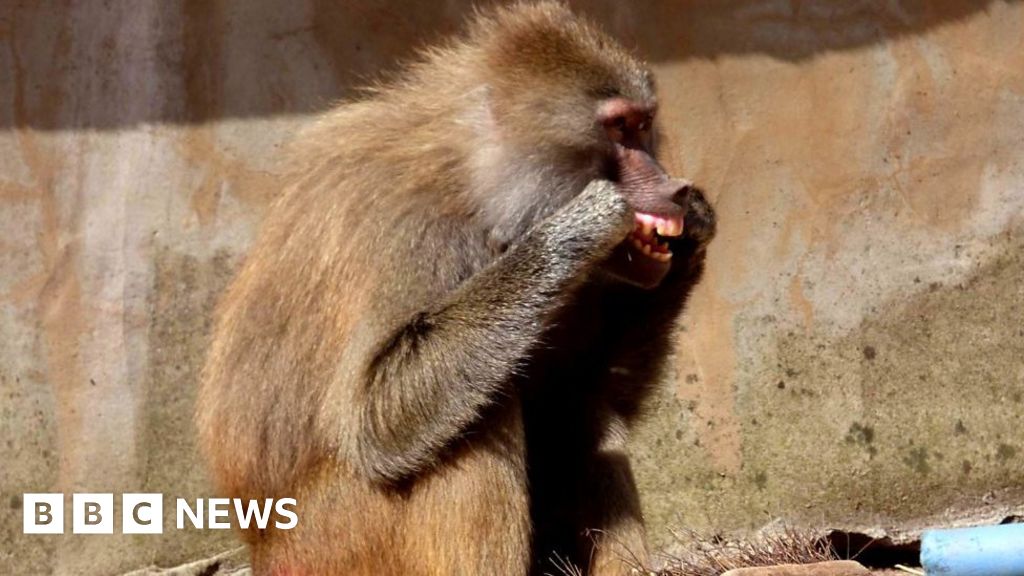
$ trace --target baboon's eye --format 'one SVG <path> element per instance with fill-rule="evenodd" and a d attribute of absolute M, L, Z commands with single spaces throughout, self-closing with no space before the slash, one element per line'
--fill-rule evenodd
<path fill-rule="evenodd" d="M 601 100 L 609 99 L 617 97 L 620 95 L 620 91 L 616 88 L 612 86 L 602 86 L 590 91 L 591 95 Z"/>

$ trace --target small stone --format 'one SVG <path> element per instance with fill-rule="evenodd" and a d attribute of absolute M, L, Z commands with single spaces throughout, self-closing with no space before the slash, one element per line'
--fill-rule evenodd
<path fill-rule="evenodd" d="M 871 574 L 868 570 L 856 561 L 830 561 L 818 563 L 798 565 L 790 564 L 762 567 L 740 568 L 727 571 L 721 576 L 865 576 Z"/>

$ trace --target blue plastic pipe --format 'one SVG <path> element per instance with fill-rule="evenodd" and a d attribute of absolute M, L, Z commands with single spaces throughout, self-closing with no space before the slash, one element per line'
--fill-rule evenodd
<path fill-rule="evenodd" d="M 1008 524 L 1004 525 L 970 528 L 926 531 L 922 536 L 921 549 L 921 561 L 927 576 L 1024 576 L 1024 524 Z"/>

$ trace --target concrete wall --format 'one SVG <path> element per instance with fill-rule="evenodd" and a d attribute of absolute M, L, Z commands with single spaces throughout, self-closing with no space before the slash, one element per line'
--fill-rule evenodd
<path fill-rule="evenodd" d="M 721 231 L 711 250 L 707 280 L 694 297 L 668 381 L 634 443 L 643 496 L 656 541 L 663 544 L 670 525 L 748 530 L 776 516 L 832 526 L 899 526 L 934 514 L 1008 509 L 1024 502 L 1024 113 L 1024 5 L 1018 1 L 833 0 L 581 1 L 575 3 L 649 58 L 659 75 L 671 167 L 703 184 L 718 205 Z M 173 530 L 161 536 L 22 536 L 22 492 L 161 492 L 174 497 L 209 496 L 190 430 L 191 404 L 213 303 L 253 236 L 273 185 L 277 150 L 309 118 L 418 43 L 455 30 L 470 2 L 136 0 L 129 2 L 11 0 L 0 5 L 0 463 L 0 573 L 112 574 L 153 563 L 170 565 L 236 546 L 231 534 Z"/>

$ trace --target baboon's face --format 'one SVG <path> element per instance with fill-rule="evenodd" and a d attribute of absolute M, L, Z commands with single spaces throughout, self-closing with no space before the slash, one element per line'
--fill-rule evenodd
<path fill-rule="evenodd" d="M 619 184 L 620 190 L 628 199 L 635 212 L 635 228 L 610 258 L 606 268 L 620 279 L 647 288 L 657 286 L 672 267 L 673 247 L 683 235 L 689 203 L 693 195 L 700 195 L 688 181 L 669 176 L 654 157 L 654 136 L 653 125 L 656 108 L 651 103 L 623 98 L 610 98 L 598 105 L 598 121 L 607 140 L 607 165 L 608 177 Z"/>
<path fill-rule="evenodd" d="M 514 26 L 493 32 L 488 38 L 499 38 L 494 50 L 486 52 L 495 76 L 489 91 L 492 113 L 502 138 L 517 153 L 509 156 L 523 159 L 525 166 L 540 159 L 543 173 L 561 177 L 572 185 L 537 186 L 536 195 L 521 200 L 532 205 L 549 207 L 566 202 L 593 178 L 605 178 L 616 182 L 636 213 L 635 227 L 604 268 L 619 279 L 643 287 L 656 287 L 672 267 L 673 249 L 682 241 L 692 198 L 700 196 L 688 181 L 670 177 L 656 160 L 653 123 L 657 109 L 653 75 L 643 63 L 598 30 L 567 20 L 564 25 Z"/>

